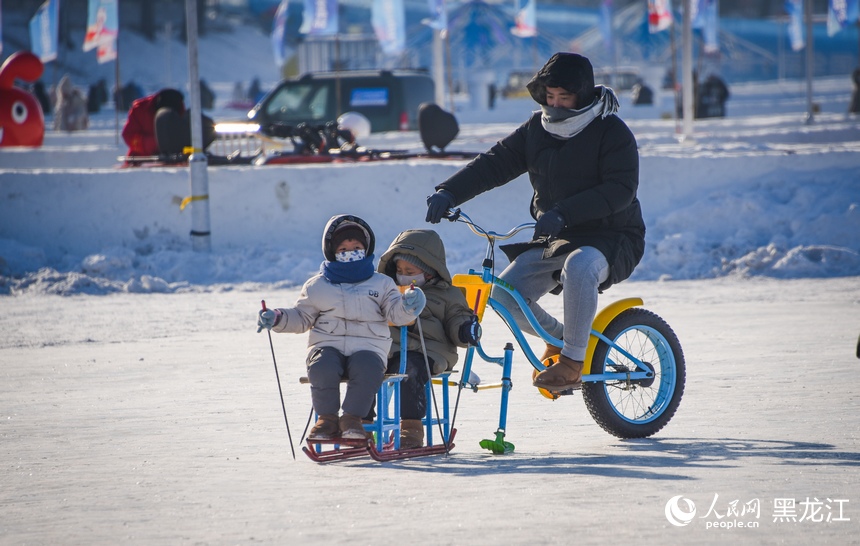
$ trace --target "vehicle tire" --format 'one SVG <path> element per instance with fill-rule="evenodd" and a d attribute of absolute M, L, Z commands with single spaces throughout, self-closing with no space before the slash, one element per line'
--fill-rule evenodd
<path fill-rule="evenodd" d="M 684 355 L 677 337 L 669 325 L 657 315 L 645 309 L 633 308 L 622 312 L 608 324 L 603 334 L 623 350 L 654 369 L 654 377 L 645 380 L 584 382 L 582 388 L 583 399 L 592 417 L 604 430 L 620 438 L 642 438 L 651 436 L 663 428 L 675 414 L 683 394 L 686 376 Z M 636 369 L 631 360 L 616 349 L 609 347 L 604 341 L 599 341 L 594 352 L 590 374 L 617 372 Z"/>

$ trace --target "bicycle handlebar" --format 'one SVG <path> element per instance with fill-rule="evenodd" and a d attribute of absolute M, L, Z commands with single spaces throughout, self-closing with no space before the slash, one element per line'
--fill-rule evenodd
<path fill-rule="evenodd" d="M 520 224 L 505 233 L 485 230 L 473 222 L 470 217 L 460 210 L 459 208 L 455 209 L 451 208 L 446 217 L 449 221 L 456 222 L 454 221 L 465 223 L 470 229 L 475 234 L 488 239 L 499 240 L 505 240 L 512 237 L 521 231 L 535 226 L 534 222 Z"/>

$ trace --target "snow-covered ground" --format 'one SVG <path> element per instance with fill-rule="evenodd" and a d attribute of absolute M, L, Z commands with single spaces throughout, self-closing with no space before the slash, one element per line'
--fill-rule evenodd
<path fill-rule="evenodd" d="M 495 457 L 478 447 L 498 426 L 499 391 L 463 392 L 457 419 L 457 444 L 451 455 L 382 464 L 359 460 L 322 466 L 290 453 L 268 341 L 253 325 L 261 298 L 278 307 L 292 304 L 303 281 L 319 267 L 321 229 L 331 215 L 348 211 L 364 217 L 376 231 L 380 252 L 399 230 L 424 225 L 425 196 L 464 162 L 420 160 L 362 164 L 209 168 L 212 253 L 191 251 L 189 208 L 180 213 L 178 202 L 191 192 L 187 169 L 117 169 L 116 156 L 122 154 L 111 111 L 98 115 L 86 133 L 48 133 L 42 149 L 0 149 L 0 518 L 0 544 L 399 544 L 409 540 L 432 544 L 595 544 L 610 541 L 677 544 L 855 544 L 860 521 L 860 391 L 850 375 L 860 364 L 855 356 L 860 314 L 860 120 L 845 113 L 852 88 L 848 78 L 816 82 L 815 100 L 822 112 L 805 124 L 805 85 L 795 81 L 733 86 L 727 119 L 696 121 L 693 141 L 679 142 L 666 97 L 654 108 L 621 108 L 641 147 L 640 197 L 648 227 L 646 256 L 632 278 L 604 293 L 600 304 L 635 295 L 672 325 L 681 340 L 688 366 L 687 390 L 676 417 L 653 439 L 620 442 L 595 425 L 578 396 L 550 402 L 533 390 L 526 361 L 516 356 L 507 432 L 516 452 Z M 528 101 L 501 101 L 496 111 L 458 108 L 461 131 L 451 150 L 482 151 L 516 126 L 534 105 Z M 305 336 L 276 335 L 274 343 L 293 440 L 298 442 L 310 409 L 308 391 L 296 380 L 303 372 Z M 462 206 L 480 224 L 499 231 L 528 220 L 529 186 L 522 178 Z M 439 224 L 453 272 L 479 266 L 484 245 L 461 224 Z M 416 133 L 376 134 L 361 143 L 372 148 L 420 149 Z M 500 351 L 511 335 L 491 316 L 484 327 L 487 349 Z M 675 527 L 664 514 L 676 496 L 683 512 L 693 503 L 697 513 L 687 526 Z M 233 79 L 204 74 L 225 96 Z M 499 372 L 480 362 L 475 370 L 487 381 Z M 558 298 L 548 298 L 547 309 L 560 314 Z M 219 109 L 216 119 L 242 114 Z"/>

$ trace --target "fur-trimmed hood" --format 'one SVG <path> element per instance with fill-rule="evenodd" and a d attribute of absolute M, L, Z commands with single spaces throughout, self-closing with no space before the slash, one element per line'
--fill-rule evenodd
<path fill-rule="evenodd" d="M 406 254 L 415 256 L 435 270 L 441 279 L 450 285 L 452 281 L 451 275 L 446 265 L 444 244 L 437 232 L 427 229 L 412 229 L 401 232 L 381 257 L 377 270 L 382 273 L 394 278 L 396 267 L 393 258 L 395 254 Z"/>

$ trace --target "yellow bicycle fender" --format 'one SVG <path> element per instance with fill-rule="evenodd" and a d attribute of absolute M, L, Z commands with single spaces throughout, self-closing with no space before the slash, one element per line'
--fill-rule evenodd
<path fill-rule="evenodd" d="M 642 306 L 644 302 L 641 298 L 636 297 L 632 298 L 627 298 L 613 302 L 598 313 L 592 325 L 592 329 L 602 334 L 610 322 L 622 312 L 633 307 Z M 590 336 L 588 342 L 586 356 L 584 364 L 583 375 L 591 374 L 591 364 L 593 356 L 598 340 L 596 336 Z"/>

